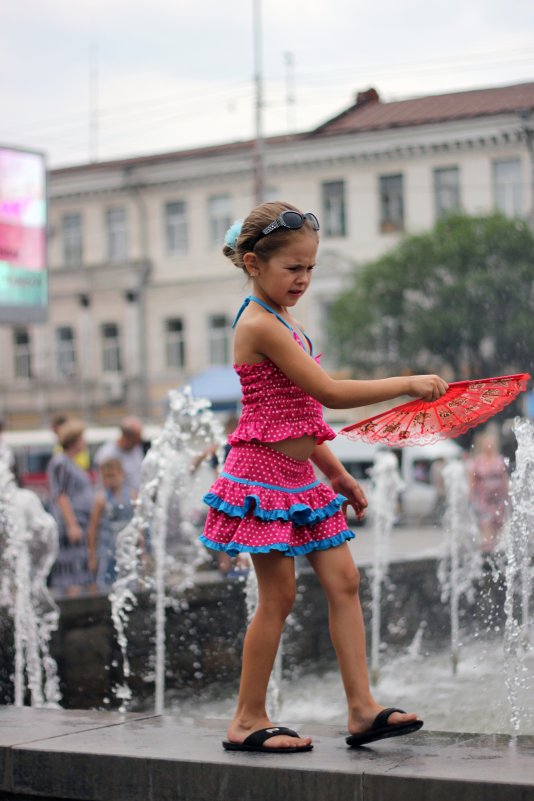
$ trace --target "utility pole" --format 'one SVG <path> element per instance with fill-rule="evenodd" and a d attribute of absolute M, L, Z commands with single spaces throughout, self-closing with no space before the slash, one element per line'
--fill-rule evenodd
<path fill-rule="evenodd" d="M 89 161 L 95 163 L 98 159 L 98 57 L 98 50 L 96 40 L 90 44 L 89 59 Z"/>
<path fill-rule="evenodd" d="M 256 205 L 262 203 L 264 199 L 265 191 L 264 159 L 263 114 L 263 90 L 262 57 L 261 9 L 261 0 L 253 0 L 253 29 L 254 51 L 255 93 L 255 135 L 253 159 L 254 165 L 254 193 Z"/>
<path fill-rule="evenodd" d="M 294 54 L 287 50 L 284 54 L 285 67 L 286 99 L 286 120 L 288 134 L 296 128 L 295 107 L 296 109 L 295 76 L 294 68 L 295 66 Z"/>

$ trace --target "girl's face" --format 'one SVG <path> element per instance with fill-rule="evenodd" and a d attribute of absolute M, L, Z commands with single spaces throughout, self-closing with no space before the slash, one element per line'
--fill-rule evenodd
<path fill-rule="evenodd" d="M 303 231 L 296 232 L 289 245 L 278 251 L 265 262 L 254 256 L 248 268 L 254 284 L 254 293 L 267 302 L 282 307 L 290 307 L 294 306 L 307 289 L 310 283 L 313 269 L 315 265 L 318 245 L 318 236 L 313 232 Z"/>

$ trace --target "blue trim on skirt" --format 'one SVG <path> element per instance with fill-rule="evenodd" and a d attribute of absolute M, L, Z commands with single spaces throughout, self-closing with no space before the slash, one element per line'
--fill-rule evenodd
<path fill-rule="evenodd" d="M 274 550 L 281 552 L 286 556 L 293 557 L 305 555 L 317 550 L 325 550 L 342 544 L 345 542 L 355 538 L 355 534 L 348 529 L 339 533 L 332 537 L 321 540 L 313 540 L 301 546 L 290 546 L 285 543 L 275 543 L 263 546 L 248 546 L 233 542 L 230 542 L 226 545 L 211 540 L 203 534 L 199 536 L 200 541 L 207 547 L 213 550 L 227 553 L 231 557 L 237 556 L 241 553 L 268 553 Z"/>
<path fill-rule="evenodd" d="M 257 518 L 263 521 L 271 521 L 280 520 L 289 521 L 299 526 L 314 524 L 331 517 L 338 512 L 347 500 L 345 496 L 339 494 L 328 504 L 322 508 L 314 509 L 307 504 L 301 503 L 292 504 L 288 509 L 278 509 L 266 510 L 261 508 L 261 498 L 254 494 L 247 495 L 242 506 L 233 505 L 219 497 L 216 493 L 208 492 L 203 496 L 203 500 L 208 506 L 229 516 L 243 518 L 250 512 Z"/>

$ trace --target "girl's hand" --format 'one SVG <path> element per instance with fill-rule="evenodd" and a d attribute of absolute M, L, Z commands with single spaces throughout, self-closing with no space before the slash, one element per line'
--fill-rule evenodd
<path fill-rule="evenodd" d="M 349 503 L 353 508 L 359 521 L 363 520 L 365 516 L 365 510 L 368 505 L 367 499 L 363 490 L 357 481 L 346 471 L 330 481 L 332 488 L 336 493 L 339 493 L 348 498 L 348 503 L 343 505 L 346 512 L 346 507 Z"/>
<path fill-rule="evenodd" d="M 89 552 L 88 561 L 88 567 L 89 571 L 91 574 L 95 574 L 97 570 L 97 562 L 96 553 L 92 551 Z"/>
<path fill-rule="evenodd" d="M 446 381 L 437 375 L 425 375 L 411 376 L 408 380 L 408 395 L 420 398 L 426 401 L 434 401 L 439 399 L 448 390 L 448 385 Z"/>
<path fill-rule="evenodd" d="M 83 533 L 81 528 L 77 522 L 67 525 L 67 537 L 71 545 L 79 544 L 83 538 Z"/>

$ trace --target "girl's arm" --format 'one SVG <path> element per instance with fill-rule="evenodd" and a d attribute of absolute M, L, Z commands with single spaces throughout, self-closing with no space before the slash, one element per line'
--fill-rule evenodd
<path fill-rule="evenodd" d="M 316 466 L 324 473 L 329 480 L 334 491 L 346 496 L 349 504 L 353 507 L 358 519 L 362 520 L 365 515 L 365 510 L 368 504 L 365 494 L 359 484 L 344 467 L 340 461 L 325 443 L 316 446 L 311 455 L 311 459 Z"/>
<path fill-rule="evenodd" d="M 275 363 L 289 379 L 327 408 L 351 408 L 376 403 L 405 395 L 421 398 L 428 401 L 435 400 L 443 395 L 448 387 L 447 383 L 437 375 L 404 376 L 373 380 L 339 380 L 331 378 L 294 340 L 290 331 L 271 315 L 258 313 L 241 319 L 236 331 L 235 349 L 237 362 L 261 361 L 265 357 Z"/>
<path fill-rule="evenodd" d="M 88 556 L 89 568 L 93 573 L 96 569 L 97 564 L 96 553 L 96 547 L 100 522 L 105 503 L 103 496 L 98 496 L 93 505 L 88 526 Z"/>
<path fill-rule="evenodd" d="M 73 545 L 82 541 L 83 533 L 75 515 L 68 495 L 62 493 L 56 496 L 56 503 L 60 510 L 64 520 L 68 539 L 70 544 Z"/>

